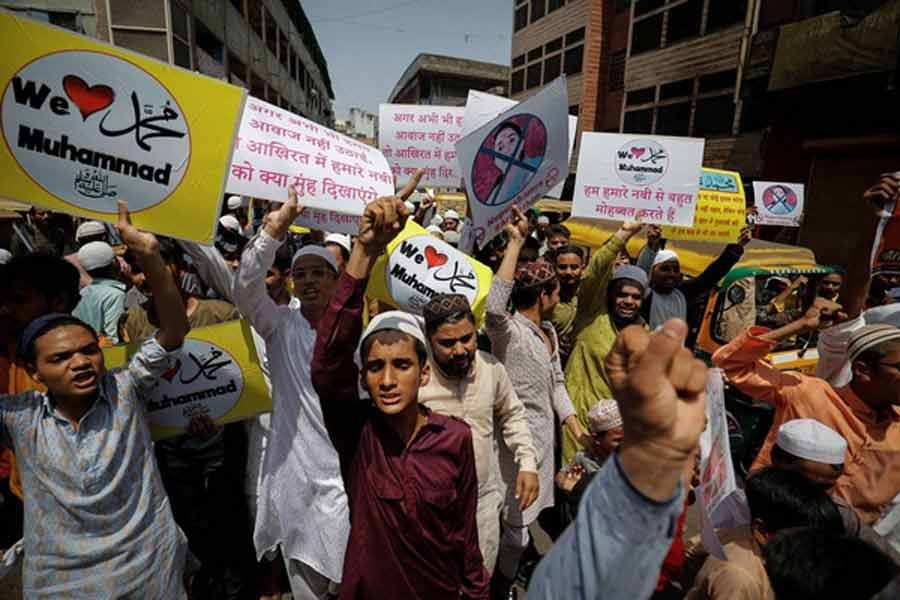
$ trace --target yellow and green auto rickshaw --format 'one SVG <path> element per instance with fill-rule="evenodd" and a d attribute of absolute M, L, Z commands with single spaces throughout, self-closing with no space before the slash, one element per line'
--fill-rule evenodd
<path fill-rule="evenodd" d="M 815 296 L 818 280 L 834 270 L 816 263 L 814 254 L 810 249 L 753 239 L 746 249 L 741 261 L 716 285 L 699 305 L 692 307 L 694 320 L 700 324 L 692 333 L 695 353 L 708 362 L 714 352 L 750 326 L 757 325 L 776 328 L 801 316 Z M 726 408 L 728 413 L 732 455 L 737 469 L 743 472 L 752 461 L 767 433 L 772 421 L 772 408 L 756 402 L 726 385 Z M 766 357 L 776 369 L 814 373 L 818 358 L 816 347 L 817 336 L 813 334 L 785 340 Z M 723 251 L 724 243 L 669 240 L 665 248 L 678 252 L 682 271 L 686 277 L 696 277 Z M 596 250 L 619 227 L 617 222 L 572 218 L 565 223 L 572 233 L 572 243 Z M 786 302 L 773 303 L 779 293 L 800 277 L 804 278 Z M 646 241 L 637 235 L 628 245 L 630 255 L 636 258 Z"/>

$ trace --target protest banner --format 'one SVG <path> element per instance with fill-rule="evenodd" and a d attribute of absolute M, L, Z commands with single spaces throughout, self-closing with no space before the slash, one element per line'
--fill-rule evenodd
<path fill-rule="evenodd" d="M 171 357 L 169 368 L 158 381 L 146 400 L 152 438 L 156 440 L 184 433 L 191 418 L 196 415 L 206 415 L 218 425 L 239 421 L 272 410 L 272 403 L 255 348 L 249 323 L 242 319 L 221 324 L 192 329 L 186 338 L 182 349 Z M 140 346 L 140 342 L 104 348 L 103 353 L 107 368 L 124 367 Z"/>
<path fill-rule="evenodd" d="M 379 197 L 394 195 L 394 179 L 385 159 L 378 150 L 269 103 L 250 96 L 241 120 L 226 188 L 227 192 L 279 202 L 287 201 L 287 187 L 292 184 L 297 191 L 298 204 L 305 208 L 296 222 L 311 228 L 355 235 L 366 204 Z"/>
<path fill-rule="evenodd" d="M 418 315 L 422 315 L 422 308 L 436 295 L 442 293 L 462 294 L 468 299 L 479 326 L 483 322 L 486 300 L 493 274 L 489 268 L 441 240 L 434 237 L 423 228 L 409 218 L 404 229 L 388 246 L 385 253 L 375 263 L 366 292 L 367 295 Z"/>
<path fill-rule="evenodd" d="M 578 164 L 585 166 L 577 171 L 571 216 L 622 221 L 641 219 L 645 223 L 686 226 L 692 226 L 697 199 L 704 145 L 704 140 L 697 138 L 655 136 L 631 134 L 587 133 L 582 134 Z"/>
<path fill-rule="evenodd" d="M 568 144 L 568 103 L 565 78 L 561 77 L 530 98 L 501 114 L 463 138 L 457 144 L 458 156 L 468 195 L 470 213 L 475 230 L 475 240 L 481 248 L 502 230 L 508 221 L 513 205 L 523 210 L 536 202 L 568 174 L 567 150 Z"/>
<path fill-rule="evenodd" d="M 420 168 L 426 170 L 422 182 L 430 187 L 440 187 L 459 188 L 461 180 L 461 175 L 457 159 L 456 142 L 460 139 L 464 108 L 455 106 L 413 105 L 403 104 L 379 104 L 379 146 L 399 186 L 403 184 Z"/>
<path fill-rule="evenodd" d="M 474 90 L 469 90 L 465 110 L 462 131 L 463 136 L 467 135 L 503 112 L 515 106 L 518 102 L 510 99 Z M 569 133 L 567 161 L 571 161 L 571 156 L 577 134 L 578 117 L 568 115 L 568 129 Z M 561 197 L 565 181 L 565 176 L 563 180 L 546 193 L 546 196 L 557 198 Z"/>
<path fill-rule="evenodd" d="M 245 98 L 245 90 L 90 38 L 3 11 L 0 15 L 0 50 L 6 58 L 0 63 L 0 83 L 3 87 L 0 165 L 4 175 L 0 188 L 0 196 L 53 210 L 109 222 L 117 221 L 117 198 L 127 200 L 135 226 L 157 233 L 208 244 L 212 243 L 235 132 Z"/>
<path fill-rule="evenodd" d="M 665 238 L 676 240 L 709 241 L 730 243 L 736 241 L 746 223 L 746 200 L 743 185 L 739 173 L 735 172 L 703 168 L 700 178 L 698 200 L 695 211 L 693 227 L 664 226 L 662 230 Z"/>
<path fill-rule="evenodd" d="M 797 183 L 788 183 L 761 181 L 754 181 L 753 186 L 756 211 L 755 223 L 761 225 L 775 225 L 791 227 L 799 227 L 802 220 L 804 200 L 804 185 Z"/>

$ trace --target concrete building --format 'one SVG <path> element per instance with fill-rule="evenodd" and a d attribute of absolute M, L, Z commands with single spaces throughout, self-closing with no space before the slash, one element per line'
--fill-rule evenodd
<path fill-rule="evenodd" d="M 352 107 L 349 110 L 349 122 L 348 131 L 351 136 L 364 139 L 377 139 L 378 127 L 378 115 L 371 113 L 360 108 Z"/>
<path fill-rule="evenodd" d="M 252 95 L 324 124 L 333 125 L 332 101 L 334 96 L 326 63 L 311 26 L 298 0 L 3 0 L 0 6 L 190 69 L 246 87 Z"/>
<path fill-rule="evenodd" d="M 388 99 L 390 103 L 448 105 L 465 105 L 469 89 L 489 92 L 502 96 L 506 96 L 506 87 L 509 80 L 509 68 L 502 65 L 453 57 L 422 53 L 409 65 L 391 92 Z"/>

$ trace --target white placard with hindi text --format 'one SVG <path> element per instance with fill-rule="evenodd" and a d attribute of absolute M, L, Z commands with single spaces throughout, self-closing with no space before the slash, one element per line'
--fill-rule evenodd
<path fill-rule="evenodd" d="M 513 100 L 484 92 L 470 90 L 468 96 L 465 108 L 465 115 L 462 128 L 462 135 L 464 136 L 486 123 L 504 111 L 509 109 L 519 103 Z M 567 159 L 571 163 L 571 157 L 577 134 L 578 118 L 569 114 L 568 119 L 568 126 L 569 134 Z M 552 189 L 545 195 L 556 198 L 561 198 L 565 182 L 565 177 L 563 180 Z"/>
<path fill-rule="evenodd" d="M 403 185 L 419 167 L 426 171 L 421 183 L 430 187 L 459 188 L 461 179 L 455 144 L 461 137 L 464 107 L 449 106 L 391 104 L 380 104 L 379 109 L 379 147 L 387 160 L 398 184 Z"/>
<path fill-rule="evenodd" d="M 561 77 L 530 98 L 514 106 L 463 137 L 457 145 L 458 158 L 465 183 L 476 242 L 480 248 L 498 234 L 509 220 L 513 205 L 523 210 L 532 205 L 567 176 L 568 170 L 568 101 L 565 78 Z"/>
<path fill-rule="evenodd" d="M 582 134 L 571 216 L 622 221 L 640 219 L 646 223 L 692 227 L 697 198 L 705 140 L 697 138 L 586 132 Z"/>
<path fill-rule="evenodd" d="M 231 193 L 280 202 L 287 200 L 287 187 L 292 184 L 297 191 L 299 204 L 305 207 L 296 223 L 317 229 L 355 234 L 366 204 L 379 197 L 392 195 L 394 191 L 393 176 L 383 155 L 375 148 L 368 146 L 316 123 L 253 97 L 247 100 L 236 141 L 226 191 Z"/>
<path fill-rule="evenodd" d="M 799 227 L 802 221 L 804 202 L 804 185 L 799 183 L 791 183 L 760 181 L 754 181 L 753 186 L 756 211 L 755 223 L 762 225 L 776 225 L 792 227 Z"/>

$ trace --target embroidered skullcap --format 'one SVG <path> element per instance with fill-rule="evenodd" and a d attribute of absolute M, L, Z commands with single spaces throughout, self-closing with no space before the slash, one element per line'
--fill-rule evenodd
<path fill-rule="evenodd" d="M 827 464 L 839 465 L 844 463 L 847 444 L 845 438 L 830 428 L 816 420 L 807 418 L 789 420 L 779 428 L 775 444 L 786 453 L 799 458 Z"/>
<path fill-rule="evenodd" d="M 851 336 L 848 343 L 847 351 L 850 362 L 854 361 L 863 353 L 868 350 L 876 347 L 888 341 L 900 340 L 900 328 L 885 324 L 878 324 L 876 325 L 868 325 L 854 332 Z"/>
<path fill-rule="evenodd" d="M 351 252 L 351 239 L 349 235 L 338 233 L 329 233 L 324 239 L 324 244 L 335 244 L 345 249 L 348 253 Z"/>
<path fill-rule="evenodd" d="M 654 267 L 660 264 L 671 261 L 679 262 L 679 258 L 677 254 L 673 251 L 669 250 L 660 250 L 656 255 L 653 261 L 652 266 Z"/>
<path fill-rule="evenodd" d="M 339 269 L 334 255 L 322 246 L 316 245 L 307 245 L 300 248 L 294 255 L 291 262 L 291 268 L 302 256 L 315 256 L 327 262 L 330 267 L 337 273 Z"/>
<path fill-rule="evenodd" d="M 453 314 L 462 312 L 467 313 L 471 313 L 471 307 L 466 297 L 461 294 L 452 294 L 445 293 L 435 295 L 423 308 L 423 315 L 426 325 L 430 327 L 432 325 L 443 320 L 447 317 Z"/>
<path fill-rule="evenodd" d="M 233 195 L 228 198 L 226 206 L 228 210 L 236 210 L 242 206 L 242 200 L 241 196 Z"/>
<path fill-rule="evenodd" d="M 87 271 L 91 271 L 101 268 L 110 266 L 115 261 L 115 255 L 111 246 L 105 242 L 99 241 L 94 241 L 86 244 L 79 249 L 77 254 L 78 260 L 82 267 Z"/>
<path fill-rule="evenodd" d="M 362 367 L 362 350 L 368 337 L 377 332 L 384 331 L 398 331 L 412 337 L 427 347 L 427 344 L 420 319 L 409 313 L 393 310 L 379 314 L 371 319 L 363 334 L 357 347 L 356 360 L 358 366 Z"/>
<path fill-rule="evenodd" d="M 617 402 L 614 400 L 602 400 L 592 407 L 587 416 L 590 429 L 595 432 L 602 433 L 623 425 Z"/>
<path fill-rule="evenodd" d="M 29 322 L 19 336 L 17 343 L 17 356 L 26 356 L 28 348 L 35 340 L 39 331 L 43 329 L 49 324 L 57 320 L 77 321 L 81 322 L 87 330 L 93 331 L 93 328 L 69 314 L 63 313 L 49 313 L 40 316 Z"/>
<path fill-rule="evenodd" d="M 460 216 L 458 212 L 452 209 L 448 209 L 444 214 L 444 219 L 453 219 L 458 221 L 461 220 Z"/>
<path fill-rule="evenodd" d="M 537 222 L 540 225 L 547 225 L 550 223 L 550 219 L 546 215 L 542 215 L 538 217 Z"/>
<path fill-rule="evenodd" d="M 525 288 L 541 286 L 556 278 L 557 274 L 553 265 L 543 260 L 539 260 L 525 263 L 518 268 L 515 275 L 515 285 L 520 288 Z"/>
<path fill-rule="evenodd" d="M 75 240 L 79 241 L 84 238 L 97 236 L 106 234 L 106 230 L 103 224 L 98 221 L 86 221 L 80 225 L 76 230 L 75 236 Z"/>
<path fill-rule="evenodd" d="M 648 291 L 649 282 L 648 277 L 645 271 L 639 267 L 631 265 L 624 265 L 616 269 L 610 281 L 613 281 L 623 279 L 631 280 L 639 284 L 645 294 L 645 296 Z"/>
<path fill-rule="evenodd" d="M 241 229 L 240 223 L 235 216 L 231 215 L 223 215 L 218 221 L 221 226 L 225 229 L 236 233 L 240 233 Z"/>

